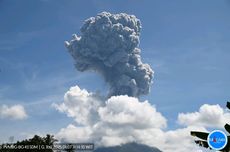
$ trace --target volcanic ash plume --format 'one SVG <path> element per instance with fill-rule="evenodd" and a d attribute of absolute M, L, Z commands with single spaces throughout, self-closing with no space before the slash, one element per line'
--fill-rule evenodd
<path fill-rule="evenodd" d="M 73 39 L 69 42 L 66 42 L 66 46 L 71 54 L 75 61 L 75 65 L 78 70 L 83 72 L 89 70 L 95 71 L 103 75 L 104 79 L 109 83 L 110 87 L 110 91 L 108 96 L 121 95 L 137 96 L 149 93 L 151 82 L 152 84 L 153 71 L 149 65 L 142 63 L 140 54 L 141 50 L 138 48 L 141 25 L 140 20 L 132 15 L 128 15 L 124 13 L 118 14 L 111 14 L 107 12 L 103 12 L 94 17 L 92 17 L 86 20 L 84 24 L 81 28 L 81 36 L 73 35 Z"/>

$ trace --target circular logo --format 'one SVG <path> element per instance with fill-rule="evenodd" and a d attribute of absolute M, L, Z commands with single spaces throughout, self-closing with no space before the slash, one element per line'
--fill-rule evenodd
<path fill-rule="evenodd" d="M 208 136 L 207 140 L 209 147 L 213 149 L 214 150 L 218 151 L 223 149 L 227 145 L 228 139 L 226 135 L 223 131 L 217 130 L 215 130 L 211 132 Z"/>

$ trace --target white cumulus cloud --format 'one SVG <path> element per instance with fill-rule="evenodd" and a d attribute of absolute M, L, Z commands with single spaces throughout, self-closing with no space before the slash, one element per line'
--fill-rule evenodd
<path fill-rule="evenodd" d="M 205 104 L 201 106 L 198 112 L 186 113 L 180 113 L 178 116 L 178 122 L 183 125 L 190 126 L 198 126 L 211 127 L 224 128 L 222 127 L 226 124 L 225 123 L 229 122 L 230 118 L 230 113 L 229 113 L 222 108 L 217 104 L 218 105 L 213 105 Z"/>
<path fill-rule="evenodd" d="M 129 126 L 134 126 L 139 129 L 144 128 L 165 128 L 166 126 L 166 119 L 158 112 L 156 110 L 148 101 L 143 102 L 139 102 L 137 98 L 125 96 L 113 96 L 107 100 L 104 107 L 100 107 L 98 111 L 99 113 L 100 118 L 104 123 L 119 125 L 124 126 L 128 125 Z"/>
<path fill-rule="evenodd" d="M 109 146 L 138 140 L 139 133 L 143 130 L 148 129 L 158 129 L 165 128 L 167 125 L 166 119 L 158 112 L 155 107 L 151 105 L 148 101 L 140 102 L 137 98 L 125 96 L 113 96 L 105 101 L 103 101 L 99 96 L 89 92 L 85 90 L 82 90 L 77 86 L 69 88 L 71 89 L 67 92 L 64 97 L 64 102 L 60 104 L 52 104 L 58 111 L 66 113 L 69 117 L 73 117 L 75 121 L 80 125 L 74 126 L 73 124 L 61 129 L 57 136 L 61 141 L 74 141 L 72 140 L 81 141 L 87 139 L 93 140 L 98 145 L 104 145 Z"/>
<path fill-rule="evenodd" d="M 100 96 L 96 95 L 97 94 L 90 93 L 86 90 L 84 89 L 82 90 L 77 86 L 73 87 L 72 87 L 65 93 L 64 98 L 64 103 L 63 103 L 59 105 L 55 104 L 53 104 L 51 105 L 57 109 L 57 110 L 61 112 L 65 112 L 69 117 L 73 117 L 77 123 L 84 125 L 89 125 L 94 123 L 97 121 L 98 117 L 97 111 L 99 107 L 101 104 Z"/>
<path fill-rule="evenodd" d="M 0 105 L 0 118 L 7 118 L 11 119 L 20 120 L 27 118 L 27 114 L 23 106 L 21 105 L 15 105 L 11 106 L 11 107 L 6 105 L 2 105 L 1 107 Z"/>

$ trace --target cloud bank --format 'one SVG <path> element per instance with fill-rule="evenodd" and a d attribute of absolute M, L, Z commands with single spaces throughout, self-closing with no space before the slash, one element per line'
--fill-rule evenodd
<path fill-rule="evenodd" d="M 157 111 L 155 106 L 150 104 L 148 101 L 140 102 L 137 98 L 126 96 L 128 95 L 113 96 L 107 99 L 100 98 L 100 96 L 75 86 L 70 88 L 64 96 L 64 102 L 60 104 L 52 104 L 59 111 L 67 114 L 67 116 L 72 117 L 75 121 L 75 123 L 69 124 L 66 128 L 62 128 L 56 135 L 56 138 L 63 142 L 92 142 L 96 144 L 96 146 L 111 146 L 118 145 L 129 142 L 136 142 L 159 148 L 165 152 L 175 151 L 180 152 L 188 151 L 197 152 L 201 149 L 195 145 L 193 139 L 190 135 L 190 131 L 193 130 L 207 131 L 204 126 L 194 123 L 195 124 L 184 123 L 185 126 L 174 130 L 166 130 L 167 126 L 167 120 L 161 113 Z M 178 118 L 178 122 L 182 121 L 179 113 Z M 213 105 L 207 105 L 211 107 Z M 187 120 L 183 121 L 187 123 Z"/>
<path fill-rule="evenodd" d="M 6 105 L 2 105 L 1 107 L 0 105 L 0 118 L 19 120 L 26 119 L 27 117 L 26 111 L 25 110 L 23 106 L 19 105 L 14 105 L 10 107 Z"/>
<path fill-rule="evenodd" d="M 108 96 L 120 95 L 137 96 L 141 95 L 148 94 L 150 90 L 150 86 L 152 82 L 153 75 L 153 71 L 149 65 L 142 63 L 140 54 L 142 50 L 138 49 L 141 26 L 140 20 L 133 15 L 129 15 L 124 13 L 118 14 L 111 14 L 107 12 L 103 12 L 94 17 L 92 17 L 86 20 L 81 28 L 81 36 L 73 35 L 73 39 L 69 42 L 65 42 L 67 48 L 75 61 L 75 65 L 78 71 L 83 71 L 92 70 L 102 75 L 107 83 L 109 83 L 110 87 L 110 91 Z"/>
<path fill-rule="evenodd" d="M 222 109 L 218 104 L 216 105 L 211 105 L 205 104 L 201 106 L 198 112 L 188 113 L 180 113 L 178 116 L 178 122 L 183 125 L 190 126 L 192 125 L 208 127 L 221 128 L 230 120 L 230 113 L 226 112 L 226 110 Z"/>

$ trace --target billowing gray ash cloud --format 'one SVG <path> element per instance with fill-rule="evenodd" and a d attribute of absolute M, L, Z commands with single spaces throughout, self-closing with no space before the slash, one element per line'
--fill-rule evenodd
<path fill-rule="evenodd" d="M 110 86 L 110 91 L 108 96 L 121 95 L 126 95 L 138 97 L 140 95 L 147 94 L 150 90 L 150 86 L 152 82 L 153 75 L 153 71 L 149 65 L 142 63 L 140 54 L 141 50 L 138 48 L 139 44 L 139 38 L 140 34 L 141 26 L 140 20 L 134 16 L 123 13 L 117 14 L 111 14 L 107 12 L 103 12 L 94 17 L 92 17 L 86 20 L 81 28 L 81 36 L 73 35 L 73 39 L 69 42 L 65 42 L 66 46 L 71 54 L 75 61 L 75 65 L 78 70 L 83 72 L 88 70 L 92 70 L 100 73 L 109 84 Z"/>

